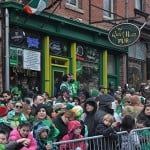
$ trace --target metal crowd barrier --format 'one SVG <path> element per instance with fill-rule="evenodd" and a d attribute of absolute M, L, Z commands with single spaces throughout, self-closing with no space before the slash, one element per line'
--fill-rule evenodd
<path fill-rule="evenodd" d="M 81 139 L 72 140 L 59 142 L 53 142 L 53 150 L 150 150 L 150 128 L 143 128 L 141 129 L 135 129 L 133 130 L 129 133 L 124 131 L 122 132 L 118 132 L 109 136 L 105 137 L 101 135 L 90 137 L 85 138 Z"/>

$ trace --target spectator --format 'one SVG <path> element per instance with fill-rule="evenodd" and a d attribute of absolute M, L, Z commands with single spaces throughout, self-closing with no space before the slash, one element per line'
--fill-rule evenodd
<path fill-rule="evenodd" d="M 8 122 L 10 122 L 11 127 L 14 128 L 18 126 L 22 121 L 26 121 L 27 119 L 23 113 L 23 106 L 21 102 L 17 102 L 15 105 L 14 110 L 13 110 L 9 112 L 8 113 L 7 118 Z"/>
<path fill-rule="evenodd" d="M 84 104 L 87 98 L 89 98 L 89 93 L 86 91 L 82 91 L 84 92 L 80 92 L 78 96 L 80 100 L 80 107 L 81 105 L 84 109 Z"/>
<path fill-rule="evenodd" d="M 35 119 L 33 115 L 31 113 L 32 109 L 30 104 L 25 103 L 24 105 L 23 103 L 23 113 L 28 121 L 32 124 L 33 124 L 34 119 Z"/>
<path fill-rule="evenodd" d="M 144 108 L 143 104 L 142 104 L 140 99 L 139 96 L 135 95 L 134 95 L 130 97 L 130 103 L 132 104 L 129 104 L 133 107 L 134 111 L 134 117 L 137 118 L 137 117 L 143 109 Z"/>
<path fill-rule="evenodd" d="M 31 113 L 34 117 L 35 115 L 37 105 L 44 102 L 44 100 L 42 96 L 40 95 L 34 95 L 33 98 L 32 111 Z"/>
<path fill-rule="evenodd" d="M 110 82 L 109 85 L 108 90 L 108 94 L 111 94 L 109 95 L 114 96 L 115 92 L 115 86 L 114 82 Z"/>
<path fill-rule="evenodd" d="M 15 102 L 14 101 L 10 99 L 7 103 L 6 105 L 8 109 L 8 111 L 14 110 L 13 109 L 15 105 Z"/>
<path fill-rule="evenodd" d="M 112 102 L 114 102 L 114 97 L 110 96 L 112 95 L 106 94 L 102 94 L 104 95 L 101 95 L 100 99 L 99 108 L 97 112 L 95 114 L 94 119 L 95 125 L 96 127 L 100 120 L 101 122 L 104 115 L 109 113 L 109 114 L 113 115 L 114 114 L 114 110 L 112 108 Z"/>
<path fill-rule="evenodd" d="M 57 137 L 57 141 L 61 140 L 63 137 L 63 136 L 67 134 L 68 130 L 68 122 L 75 119 L 75 113 L 71 110 L 67 110 L 61 114 L 59 114 L 55 119 L 54 117 L 53 122 L 55 125 L 57 129 L 58 127 L 59 131 L 61 131 Z"/>
<path fill-rule="evenodd" d="M 79 89 L 79 82 L 74 79 L 74 75 L 73 74 L 69 74 L 70 78 L 69 85 L 71 90 L 72 96 L 71 94 L 69 95 L 73 97 L 72 98 L 78 95 Z"/>
<path fill-rule="evenodd" d="M 69 90 L 65 87 L 61 89 L 61 95 L 56 101 L 56 103 L 62 103 L 66 104 L 71 101 L 70 100 Z"/>
<path fill-rule="evenodd" d="M 61 140 L 61 141 L 65 141 L 78 139 L 82 139 L 83 137 L 81 134 L 81 125 L 79 121 L 75 120 L 74 121 L 70 121 L 68 124 L 68 132 Z M 68 149 L 70 150 L 74 150 L 79 149 L 84 150 L 88 149 L 86 147 L 85 141 L 81 141 L 79 142 L 74 142 L 70 144 L 64 144 L 60 145 L 60 150 L 64 150 Z"/>
<path fill-rule="evenodd" d="M 57 98 L 60 94 L 60 81 L 58 77 L 56 77 L 54 83 L 54 97 L 56 97 Z"/>
<path fill-rule="evenodd" d="M 140 143 L 139 138 L 136 132 L 132 131 L 135 127 L 136 123 L 135 125 L 135 120 L 132 116 L 128 115 L 127 115 L 123 118 L 122 122 L 121 127 L 123 131 L 127 131 L 127 134 L 125 134 L 121 135 L 121 142 L 122 140 L 121 145 L 121 150 L 127 150 L 136 149 L 140 149 Z"/>
<path fill-rule="evenodd" d="M 120 86 L 118 86 L 117 91 L 116 90 L 115 95 L 117 95 L 121 97 L 122 95 L 122 87 Z"/>
<path fill-rule="evenodd" d="M 22 138 L 25 138 L 26 140 L 27 141 L 23 143 L 25 144 L 21 146 L 21 150 L 37 150 L 37 145 L 35 139 L 34 140 L 33 136 L 30 131 L 31 129 L 30 123 L 27 121 L 22 121 L 19 126 L 11 131 L 9 136 L 9 140 L 12 141 L 16 141 Z"/>
<path fill-rule="evenodd" d="M 104 92 L 106 88 L 102 85 L 100 85 L 99 88 L 99 96 L 104 94 Z"/>
<path fill-rule="evenodd" d="M 96 127 L 96 135 L 111 136 L 113 137 L 113 134 L 117 135 L 116 134 L 115 130 L 114 132 L 114 127 L 117 127 L 118 126 L 118 122 L 113 122 L 115 121 L 113 116 L 109 114 L 108 114 L 104 115 L 104 116 L 102 120 Z"/>
<path fill-rule="evenodd" d="M 52 147 L 51 143 L 53 142 L 48 140 L 49 138 L 48 137 L 51 133 L 49 132 L 51 132 L 48 126 L 42 125 L 37 129 L 36 133 L 36 137 L 37 145 L 38 146 L 37 150 L 50 150 Z"/>
<path fill-rule="evenodd" d="M 6 132 L 2 130 L 0 130 L 0 150 L 20 150 L 20 144 L 21 146 L 26 144 L 27 141 L 26 138 L 22 138 L 18 140 L 14 141 L 8 141 L 8 136 Z"/>
<path fill-rule="evenodd" d="M 112 150 L 117 149 L 117 145 L 115 141 L 117 141 L 117 136 L 116 132 L 114 128 L 118 126 L 118 122 L 114 122 L 114 117 L 112 115 L 108 114 L 104 115 L 104 116 L 101 122 L 96 126 L 96 130 L 95 134 L 98 135 L 102 135 L 105 137 L 101 139 L 103 141 L 98 141 L 101 143 L 99 144 L 97 149 L 110 150 Z"/>
<path fill-rule="evenodd" d="M 3 99 L 1 99 L 1 104 L 2 104 L 6 105 L 9 101 L 11 99 L 11 95 L 10 91 L 3 91 L 2 94 Z"/>
<path fill-rule="evenodd" d="M 80 105 L 80 100 L 78 96 L 77 96 L 73 98 L 73 102 L 71 102 L 75 105 Z"/>
<path fill-rule="evenodd" d="M 62 103 L 55 103 L 57 104 L 53 105 L 53 109 L 52 118 L 55 118 L 60 114 L 66 110 L 66 105 Z"/>
<path fill-rule="evenodd" d="M 137 120 L 144 120 L 148 122 L 149 122 L 149 126 L 147 127 L 150 127 L 150 104 L 146 104 L 144 107 L 144 108 L 140 114 L 138 115 Z"/>
<path fill-rule="evenodd" d="M 95 135 L 94 131 L 95 133 L 95 127 L 94 116 L 97 110 L 97 105 L 94 99 L 92 98 L 88 98 L 85 103 L 84 106 L 84 112 L 81 117 L 81 118 L 79 119 L 83 121 L 86 126 L 87 124 L 88 132 L 88 136 L 93 136 Z"/>
<path fill-rule="evenodd" d="M 37 134 L 38 129 L 44 126 L 47 126 L 50 130 L 52 132 L 49 132 L 47 140 L 50 141 L 54 140 L 59 134 L 59 130 L 55 127 L 48 115 L 47 106 L 44 104 L 39 104 L 37 107 L 35 114 L 35 120 L 33 124 L 33 134 L 35 139 Z M 61 128 L 60 132 L 62 130 Z"/>
<path fill-rule="evenodd" d="M 72 95 L 72 91 L 69 85 L 70 79 L 70 75 L 69 74 L 65 74 L 62 78 L 62 82 L 60 86 L 60 91 L 61 93 L 63 89 L 67 89 L 68 90 L 70 95 Z"/>
<path fill-rule="evenodd" d="M 45 103 L 48 109 L 48 114 L 51 118 L 51 115 L 53 111 L 53 102 L 50 98 L 48 92 L 43 92 L 42 97 L 43 95 L 44 101 L 44 105 Z"/>

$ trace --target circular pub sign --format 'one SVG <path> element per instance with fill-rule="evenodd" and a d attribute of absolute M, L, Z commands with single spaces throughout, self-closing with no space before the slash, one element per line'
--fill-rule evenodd
<path fill-rule="evenodd" d="M 134 44 L 139 38 L 140 34 L 140 30 L 136 25 L 129 23 L 123 23 L 118 25 L 117 25 L 113 27 L 110 31 L 108 35 L 108 38 L 111 43 L 116 46 L 124 47 Z"/>

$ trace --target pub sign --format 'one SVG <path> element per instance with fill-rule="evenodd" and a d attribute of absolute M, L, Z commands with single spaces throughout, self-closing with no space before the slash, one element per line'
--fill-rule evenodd
<path fill-rule="evenodd" d="M 117 25 L 113 27 L 110 31 L 108 35 L 108 38 L 111 43 L 116 46 L 124 47 L 129 46 L 133 44 L 139 39 L 140 35 L 140 30 L 136 25 L 129 23 L 124 23 Z"/>

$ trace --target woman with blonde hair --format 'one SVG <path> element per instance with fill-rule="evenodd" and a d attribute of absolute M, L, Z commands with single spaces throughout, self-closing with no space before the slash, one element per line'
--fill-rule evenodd
<path fill-rule="evenodd" d="M 32 124 L 34 120 L 34 117 L 31 113 L 32 110 L 30 109 L 32 109 L 30 104 L 25 103 L 23 106 L 23 112 L 28 121 Z"/>
<path fill-rule="evenodd" d="M 8 113 L 7 117 L 7 121 L 10 122 L 11 127 L 14 128 L 18 126 L 22 121 L 26 121 L 27 119 L 24 114 L 23 111 L 23 106 L 22 102 L 16 102 L 15 105 L 14 109 L 9 112 Z"/>

